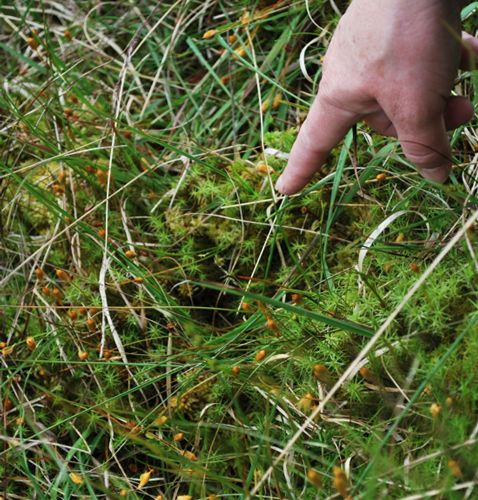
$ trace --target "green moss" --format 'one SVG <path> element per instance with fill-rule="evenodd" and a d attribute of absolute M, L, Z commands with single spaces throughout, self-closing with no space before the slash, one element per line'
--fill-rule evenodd
<path fill-rule="evenodd" d="M 289 153 L 291 149 L 297 135 L 297 129 L 290 129 L 284 131 L 280 130 L 268 132 L 264 135 L 264 141 L 267 147 L 270 147 L 286 153 Z"/>
<path fill-rule="evenodd" d="M 310 34 L 310 15 L 322 26 L 335 26 L 337 19 L 329 2 L 302 3 L 274 5 L 273 12 L 261 12 L 273 3 L 208 4 L 207 11 L 184 17 L 183 6 L 139 4 L 136 18 L 121 0 L 91 13 L 88 19 L 89 34 L 100 33 L 123 49 L 136 39 L 143 40 L 128 53 L 128 71 L 112 47 L 102 47 L 92 55 L 82 50 L 84 34 L 70 26 L 75 38 L 70 42 L 57 30 L 40 29 L 41 52 L 31 54 L 22 37 L 10 37 L 5 58 L 6 81 L 16 80 L 0 98 L 11 125 L 2 139 L 5 153 L 1 169 L 0 224 L 0 329 L 1 355 L 0 393 L 12 401 L 12 408 L 2 414 L 2 434 L 8 442 L 0 468 L 7 497 L 117 496 L 126 487 L 130 497 L 189 494 L 195 497 L 247 495 L 302 425 L 306 414 L 320 402 L 456 231 L 472 201 L 460 182 L 438 187 L 424 182 L 405 165 L 396 141 L 373 136 L 373 148 L 363 138 L 360 124 L 356 151 L 346 141 L 337 147 L 317 176 L 339 172 L 317 190 L 283 198 L 270 190 L 288 160 L 263 152 L 262 146 L 289 153 L 313 90 L 294 63 Z M 394 498 L 421 493 L 429 487 L 443 489 L 443 497 L 457 481 L 473 481 L 477 466 L 478 446 L 466 442 L 475 425 L 478 402 L 476 312 L 476 234 L 469 232 L 470 245 L 457 244 L 398 315 L 365 360 L 368 370 L 344 382 L 256 496 L 312 499 L 336 494 L 331 478 L 334 464 L 350 468 L 351 496 Z M 356 266 L 365 241 L 384 220 L 400 210 L 407 210 L 382 233 L 368 250 L 360 277 Z M 247 29 L 255 46 L 255 61 L 248 52 L 244 61 L 221 54 L 220 40 L 248 45 Z M 472 134 L 457 132 L 454 147 L 461 165 L 473 162 Z M 259 113 L 255 66 L 268 78 L 259 77 L 263 99 L 284 88 L 282 103 Z M 14 26 L 25 34 L 44 21 L 44 13 L 33 9 Z M 152 7 L 178 23 L 164 22 L 151 34 L 140 19 L 147 19 Z M 105 257 L 105 243 L 97 232 L 109 221 L 104 303 L 98 287 Z M 112 181 L 109 200 L 94 170 L 111 165 Z M 51 190 L 61 166 L 66 172 L 65 194 L 56 198 Z M 318 470 L 324 482 L 319 492 L 305 479 L 309 467 Z M 453 478 L 447 465 L 450 458 L 459 461 L 464 477 Z M 200 35 L 208 25 L 220 28 L 220 36 L 206 41 Z M 67 474 L 71 470 L 80 470 L 85 483 L 74 488 Z M 155 470 L 143 491 L 136 488 L 141 473 Z M 58 281 L 54 271 L 58 266 L 72 274 L 71 282 Z M 171 45 L 168 53 L 158 54 L 157 34 Z M 310 61 L 323 56 L 324 45 L 309 48 Z M 113 88 L 120 105 L 119 117 L 111 117 Z M 64 309 L 88 307 L 73 321 Z M 63 307 L 48 293 L 55 287 L 61 288 Z M 327 377 L 314 378 L 315 364 L 325 365 Z M 64 110 L 68 105 L 79 115 L 66 120 Z M 360 186 L 351 167 L 356 152 Z M 432 419 L 431 404 L 440 404 L 441 414 Z M 40 283 L 35 276 L 37 266 L 47 273 Z M 106 305 L 115 329 L 102 318 Z M 381 183 L 374 177 L 382 168 L 388 177 Z M 78 360 L 78 349 L 88 351 L 89 360 Z M 32 351 L 25 341 L 32 335 L 38 345 Z M 250 12 L 247 26 L 239 21 L 246 8 Z M 132 240 L 136 255 L 124 254 Z M 184 432 L 184 440 L 173 441 L 176 433 Z M 99 479 L 108 474 L 108 490 Z M 231 74 L 225 87 L 217 81 Z"/>

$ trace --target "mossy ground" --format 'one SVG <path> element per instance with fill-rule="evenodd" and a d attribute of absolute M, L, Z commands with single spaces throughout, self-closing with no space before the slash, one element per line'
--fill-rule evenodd
<path fill-rule="evenodd" d="M 0 495 L 6 498 L 172 498 L 245 497 L 254 489 L 289 440 L 476 207 L 473 164 L 478 140 L 475 121 L 450 134 L 457 162 L 449 183 L 441 187 L 425 182 L 405 160 L 396 141 L 375 136 L 361 124 L 355 141 L 351 132 L 303 194 L 282 198 L 272 190 L 320 78 L 320 60 L 338 18 L 332 2 L 287 2 L 181 2 L 48 3 L 24 2 L 21 7 L 2 5 L 3 67 L 0 190 L 0 374 L 1 408 Z M 257 498 L 325 498 L 335 494 L 357 498 L 399 498 L 435 489 L 442 498 L 474 498 L 478 455 L 477 229 L 473 227 L 452 249 L 385 332 L 358 374 L 343 384 L 256 493 Z M 361 269 L 357 267 L 365 242 L 381 223 L 398 212 L 403 212 L 379 234 L 367 252 Z M 319 33 L 320 41 L 306 52 L 306 62 L 315 82 L 303 78 L 298 61 L 301 49 Z M 473 95 L 472 72 L 459 77 L 456 92 Z M 208 29 L 219 30 L 211 39 L 201 38 Z M 464 21 L 472 32 L 474 18 Z"/>

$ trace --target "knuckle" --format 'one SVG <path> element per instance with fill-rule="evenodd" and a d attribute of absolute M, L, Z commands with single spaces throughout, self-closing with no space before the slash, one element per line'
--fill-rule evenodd
<path fill-rule="evenodd" d="M 449 162 L 448 153 L 441 151 L 435 147 L 410 140 L 411 141 L 402 141 L 402 147 L 407 158 L 414 163 L 424 168 L 432 168 L 444 165 Z"/>

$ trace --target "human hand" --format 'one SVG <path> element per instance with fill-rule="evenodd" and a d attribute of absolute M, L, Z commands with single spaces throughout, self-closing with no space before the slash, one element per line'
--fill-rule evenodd
<path fill-rule="evenodd" d="M 471 118 L 474 110 L 472 104 L 464 97 L 450 95 L 460 62 L 466 64 L 470 49 L 478 54 L 478 40 L 464 33 L 467 51 L 460 40 L 460 2 L 451 0 L 354 0 L 340 21 L 331 41 L 324 60 L 323 73 L 317 96 L 293 146 L 288 164 L 276 185 L 276 189 L 283 194 L 292 194 L 302 189 L 325 161 L 330 151 L 357 121 L 363 120 L 380 134 L 398 137 L 407 158 L 416 165 L 421 174 L 429 180 L 440 182 L 446 181 L 452 162 L 450 146 L 446 130 L 455 128 Z"/>

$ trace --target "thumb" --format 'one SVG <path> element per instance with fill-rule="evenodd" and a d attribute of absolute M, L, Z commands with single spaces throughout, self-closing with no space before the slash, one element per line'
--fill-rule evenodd
<path fill-rule="evenodd" d="M 429 117 L 425 120 L 411 120 L 402 124 L 395 124 L 397 131 L 398 138 L 402 146 L 403 151 L 406 157 L 416 165 L 422 176 L 429 180 L 437 182 L 443 182 L 447 179 L 452 163 L 451 151 L 448 137 L 446 131 L 444 116 L 441 114 L 435 117 Z"/>

